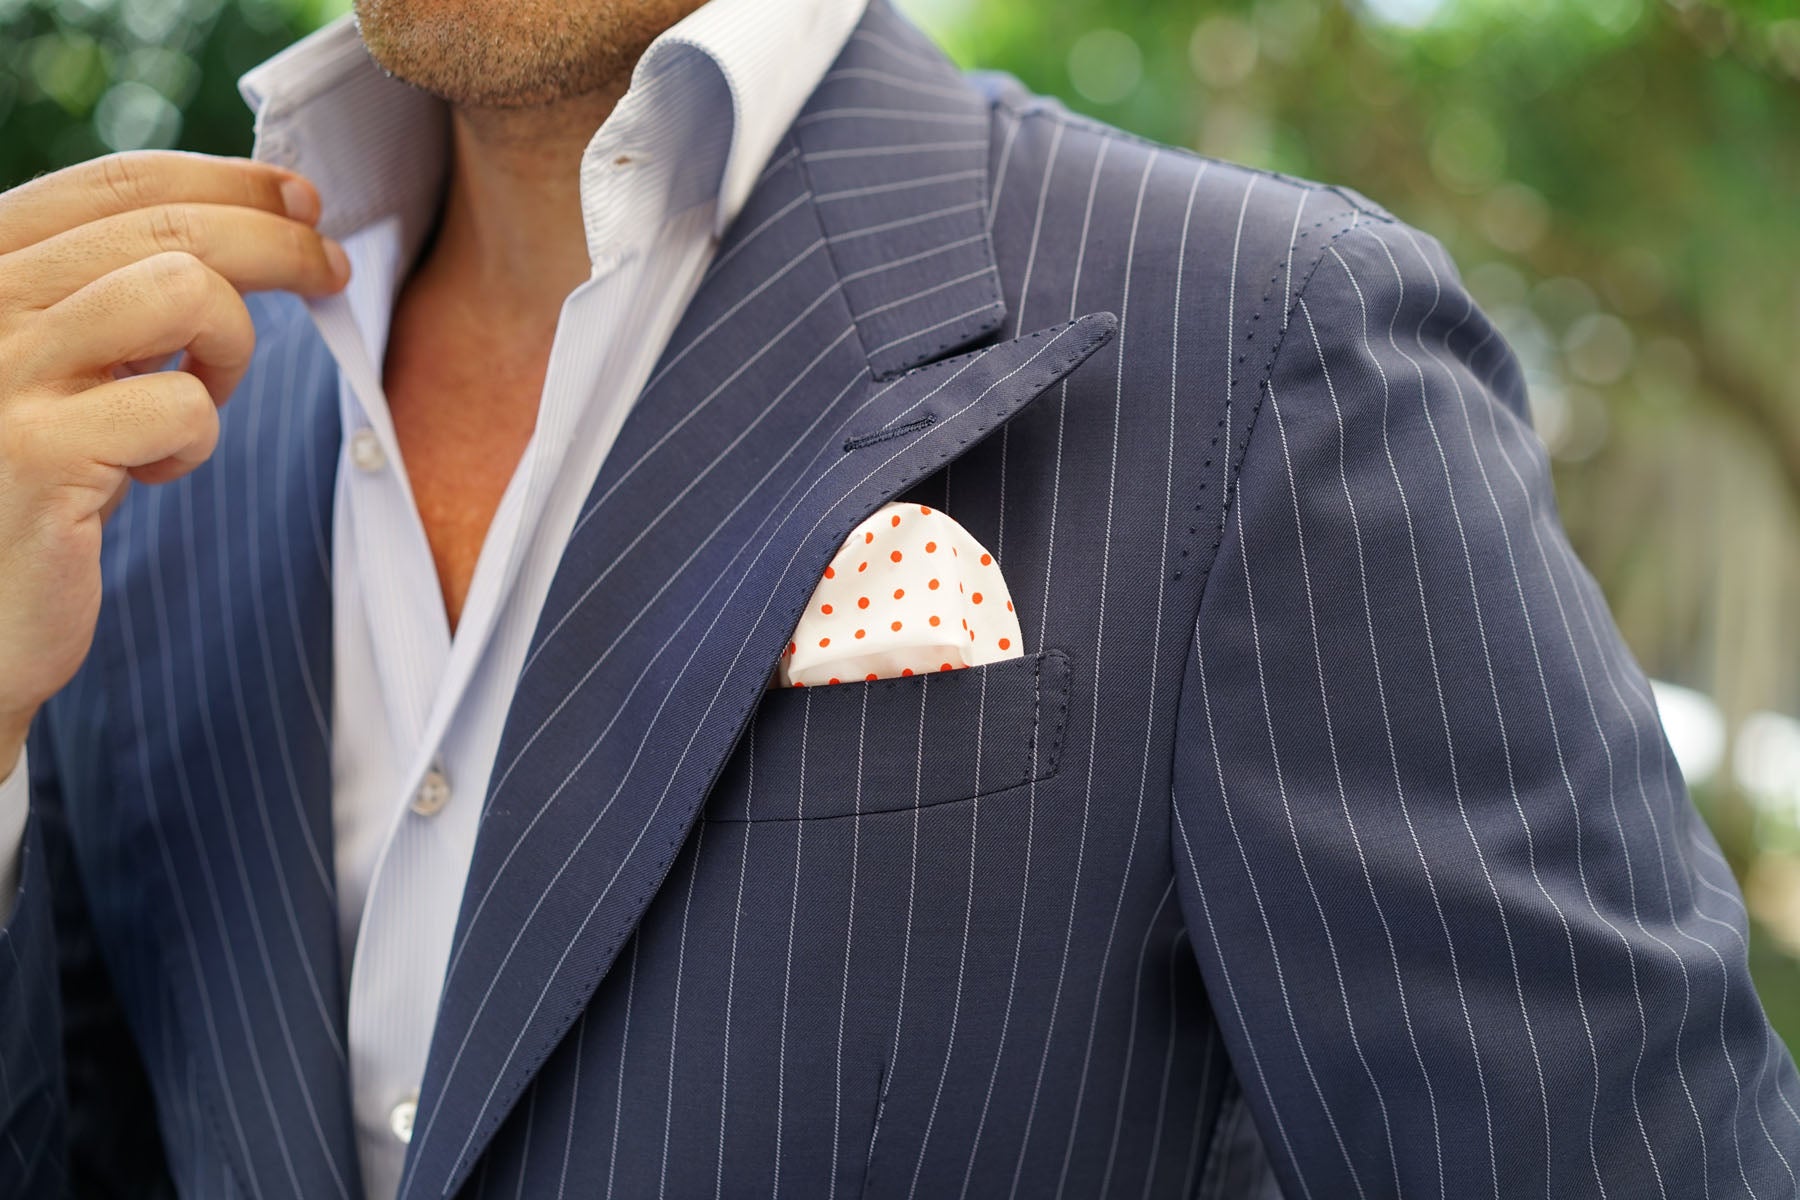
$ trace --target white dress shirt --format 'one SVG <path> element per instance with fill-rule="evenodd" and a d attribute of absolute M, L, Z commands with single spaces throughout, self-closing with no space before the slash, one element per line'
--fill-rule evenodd
<path fill-rule="evenodd" d="M 306 303 L 338 367 L 342 440 L 333 505 L 333 850 L 347 995 L 349 1064 L 362 1179 L 371 1200 L 396 1193 L 488 777 L 529 640 L 576 518 L 622 423 L 710 262 L 723 230 L 738 213 L 783 134 L 846 41 L 865 0 L 711 0 L 656 39 L 637 65 L 627 92 L 584 150 L 579 183 L 591 276 L 563 300 L 533 434 L 488 528 L 454 637 L 380 383 L 393 301 L 435 219 L 446 175 L 449 129 L 447 105 L 384 74 L 368 56 L 348 14 L 243 75 L 238 86 L 256 114 L 255 158 L 298 170 L 316 183 L 323 198 L 322 230 L 342 241 L 353 269 L 346 291 Z M 24 761 L 0 785 L 0 846 L 13 845 L 12 873 L 27 804 Z"/>

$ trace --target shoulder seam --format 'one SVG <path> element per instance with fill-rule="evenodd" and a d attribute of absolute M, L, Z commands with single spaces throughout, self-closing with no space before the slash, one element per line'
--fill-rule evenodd
<path fill-rule="evenodd" d="M 1211 547 L 1207 552 L 1196 596 L 1195 618 L 1190 627 L 1190 651 L 1193 638 L 1197 636 L 1199 613 L 1203 610 L 1207 589 L 1237 498 L 1241 474 L 1280 355 L 1287 343 L 1287 334 L 1320 266 L 1333 247 L 1349 233 L 1370 228 L 1352 216 L 1349 222 L 1332 234 L 1312 260 L 1284 312 L 1283 324 L 1260 371 L 1254 402 L 1246 420 L 1227 482 Z M 1326 217 L 1312 227 L 1321 228 L 1334 218 Z M 1182 572 L 1178 568 L 1174 577 L 1179 578 Z M 1333 215 L 1340 219 L 1345 215 L 1341 212 Z M 1229 393 L 1226 402 L 1228 408 L 1231 403 Z"/>
<path fill-rule="evenodd" d="M 1261 177 L 1312 193 L 1330 193 L 1372 220 L 1388 224 L 1399 223 L 1394 215 L 1346 186 L 1309 179 L 1266 168 L 1207 155 L 1188 147 L 1166 144 L 1069 109 L 1056 100 L 1025 92 L 1025 103 L 1006 93 L 995 93 L 989 101 L 991 109 L 1004 111 L 1019 121 L 1035 117 L 1059 122 L 1067 126 L 1077 127 L 1105 138 L 1129 143 Z"/>

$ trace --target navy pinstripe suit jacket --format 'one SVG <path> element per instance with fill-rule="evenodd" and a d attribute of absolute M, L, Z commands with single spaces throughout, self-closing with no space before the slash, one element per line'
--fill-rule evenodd
<path fill-rule="evenodd" d="M 1416 1197 L 1791 1197 L 1800 1156 L 1800 1086 L 1751 989 L 1739 891 L 1685 794 L 1644 682 L 1560 528 L 1516 363 L 1436 243 L 1354 193 L 1201 159 L 1084 121 L 1002 79 L 966 79 L 878 0 L 762 176 L 605 465 L 551 592 L 505 728 L 462 908 L 403 1188 L 404 1196 Z M 134 490 L 107 532 L 104 605 L 91 657 L 32 732 L 33 808 L 20 902 L 0 956 L 0 1181 L 9 1195 L 75 1190 L 314 1198 L 356 1193 L 329 840 L 329 509 L 338 441 L 333 363 L 292 297 L 260 297 L 258 353 L 207 466 L 174 485 Z M 772 693 L 764 687 L 823 566 L 856 522 L 895 496 L 942 507 L 997 554 L 1018 607 L 1027 655 L 954 674 Z"/>

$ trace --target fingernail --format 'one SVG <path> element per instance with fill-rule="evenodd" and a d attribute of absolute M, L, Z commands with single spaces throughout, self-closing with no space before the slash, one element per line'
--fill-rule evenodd
<path fill-rule="evenodd" d="M 322 238 L 324 252 L 336 278 L 342 281 L 347 280 L 350 274 L 350 266 L 346 253 L 340 244 L 331 238 Z"/>
<path fill-rule="evenodd" d="M 310 224 L 316 221 L 320 214 L 320 206 L 315 192 L 308 184 L 297 178 L 288 178 L 281 183 L 280 191 L 287 213 L 291 218 Z"/>

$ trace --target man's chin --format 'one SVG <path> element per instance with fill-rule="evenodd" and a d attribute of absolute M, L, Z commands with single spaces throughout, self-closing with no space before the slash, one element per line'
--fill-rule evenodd
<path fill-rule="evenodd" d="M 375 63 L 392 76 L 459 106 L 510 109 L 541 107 L 603 88 L 630 69 L 654 37 L 698 5 L 699 0 L 490 0 L 354 0 L 355 20 L 362 39 Z"/>

